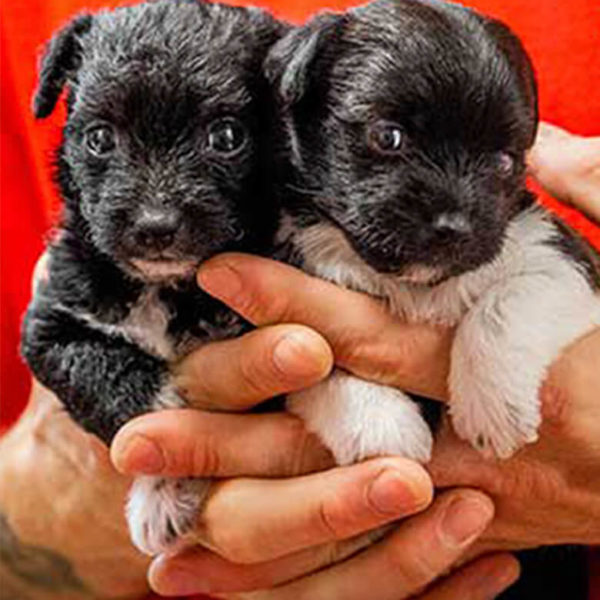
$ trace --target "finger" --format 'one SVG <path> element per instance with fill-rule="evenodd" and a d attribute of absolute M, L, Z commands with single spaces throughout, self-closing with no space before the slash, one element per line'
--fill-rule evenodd
<path fill-rule="evenodd" d="M 227 559 L 237 563 L 255 563 L 270 560 L 321 544 L 354 536 L 406 515 L 420 511 L 430 503 L 433 492 L 429 476 L 419 464 L 400 458 L 384 458 L 301 477 L 281 480 L 233 479 L 215 484 L 203 510 L 197 530 L 198 540 L 205 546 Z"/>
<path fill-rule="evenodd" d="M 206 549 L 198 548 L 190 549 L 177 556 L 162 556 L 154 560 L 149 570 L 148 579 L 153 590 L 163 596 L 185 596 L 193 594 L 221 594 L 271 588 L 345 559 L 379 539 L 379 535 L 370 532 L 347 540 L 338 541 L 308 549 L 274 560 L 251 565 L 231 562 Z"/>
<path fill-rule="evenodd" d="M 174 371 L 174 385 L 193 407 L 214 409 L 243 410 L 276 395 L 308 387 L 326 377 L 332 368 L 333 359 L 331 350 L 323 337 L 306 327 L 298 325 L 278 325 L 251 332 L 241 338 L 211 343 L 190 354 L 177 365 Z"/>
<path fill-rule="evenodd" d="M 116 469 L 125 474 L 147 474 L 175 477 L 288 477 L 334 467 L 333 457 L 316 436 L 308 432 L 298 418 L 286 413 L 255 415 L 222 414 L 186 409 L 163 411 L 142 416 L 127 423 L 118 433 L 111 446 L 111 458 Z"/>
<path fill-rule="evenodd" d="M 454 490 L 439 497 L 430 509 L 401 525 L 396 532 L 372 548 L 343 563 L 292 583 L 270 590 L 246 594 L 242 597 L 254 600 L 296 600 L 301 597 L 313 600 L 363 600 L 368 597 L 380 600 L 401 600 L 417 593 L 447 570 L 483 531 L 493 517 L 493 504 L 484 494 L 470 490 Z"/>
<path fill-rule="evenodd" d="M 509 587 L 518 579 L 520 572 L 519 562 L 511 554 L 499 554 L 482 558 L 464 567 L 419 597 L 418 600 L 492 600 Z"/>
<path fill-rule="evenodd" d="M 225 254 L 206 262 L 200 270 L 198 277 L 199 285 L 206 291 L 226 303 L 256 326 L 284 322 L 301 323 L 319 332 L 326 338 L 334 352 L 336 363 L 357 375 L 434 398 L 444 399 L 447 395 L 447 379 L 452 332 L 447 329 L 421 324 L 406 324 L 391 316 L 381 303 L 363 294 L 348 290 L 314 277 L 309 276 L 294 268 L 272 260 L 240 254 Z"/>
<path fill-rule="evenodd" d="M 600 137 L 583 137 L 571 134 L 563 129 L 547 123 L 541 123 L 535 144 L 528 156 L 529 168 L 534 177 L 548 192 L 559 200 L 578 208 L 593 220 L 600 223 Z"/>

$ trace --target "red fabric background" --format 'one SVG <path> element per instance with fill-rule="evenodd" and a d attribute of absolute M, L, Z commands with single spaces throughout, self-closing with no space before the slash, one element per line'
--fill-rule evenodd
<path fill-rule="evenodd" d="M 118 4 L 112 0 L 28 0 L 24 2 L 6 0 L 0 4 L 2 101 L 1 106 L 1 237 L 0 265 L 1 283 L 1 405 L 0 424 L 9 425 L 23 408 L 29 389 L 29 375 L 17 355 L 19 323 L 29 297 L 29 281 L 32 268 L 43 247 L 43 238 L 56 216 L 57 200 L 51 181 L 49 167 L 52 148 L 56 143 L 64 115 L 61 109 L 45 122 L 34 123 L 29 107 L 36 76 L 36 56 L 53 31 L 79 10 Z M 597 0 L 520 0 L 466 0 L 465 3 L 507 21 L 524 41 L 532 56 L 538 72 L 542 118 L 581 134 L 600 135 L 600 5 Z M 360 2 L 344 0 L 264 0 L 253 4 L 262 4 L 280 17 L 299 22 L 320 8 L 341 9 Z M 561 213 L 600 247 L 600 231 L 572 209 L 560 209 Z M 556 208 L 556 203 L 545 197 L 544 201 Z"/>

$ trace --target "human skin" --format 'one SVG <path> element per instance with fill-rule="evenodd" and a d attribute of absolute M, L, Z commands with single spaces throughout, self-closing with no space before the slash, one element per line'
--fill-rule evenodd
<path fill-rule="evenodd" d="M 122 471 L 209 475 L 228 479 L 216 485 L 199 523 L 199 536 L 215 551 L 201 550 L 175 559 L 154 561 L 150 575 L 154 586 L 170 593 L 206 589 L 227 591 L 227 584 L 245 589 L 268 588 L 342 558 L 369 538 L 356 537 L 349 543 L 340 540 L 423 509 L 431 501 L 432 485 L 427 475 L 418 465 L 397 459 L 379 459 L 344 469 L 331 469 L 331 458 L 292 416 L 226 415 L 196 410 L 149 415 L 124 427 L 113 449 L 113 459 Z M 0 442 L 0 535 L 11 542 L 0 555 L 0 575 L 5 590 L 20 598 L 140 597 L 147 589 L 144 579 L 148 561 L 137 554 L 128 542 L 122 508 L 130 477 L 118 475 L 110 465 L 106 448 L 73 424 L 50 393 L 35 386 L 28 409 L 20 421 Z M 332 349 L 338 362 L 352 364 L 358 373 L 443 399 L 451 332 L 393 322 L 372 299 L 332 287 L 332 308 L 321 317 L 332 322 L 340 317 L 339 300 L 347 303 L 344 313 L 357 325 L 353 330 L 341 328 L 336 336 L 324 326 L 325 337 L 303 326 L 265 325 L 248 337 L 203 348 L 179 366 L 178 378 L 197 408 L 240 410 L 279 392 L 305 387 L 325 376 L 331 367 Z M 369 597 L 380 597 L 376 586 L 393 582 L 392 598 L 403 598 L 435 579 L 470 548 L 491 517 L 489 498 L 480 493 L 462 489 L 449 491 L 414 520 L 404 523 L 385 541 L 337 567 L 322 571 L 319 578 L 300 578 L 292 588 L 281 586 L 266 597 L 276 599 L 307 585 L 307 596 L 316 598 L 314 587 L 331 590 L 341 582 L 358 582 L 340 596 L 351 599 L 362 581 L 370 581 Z M 423 598 L 489 598 L 516 578 L 519 569 L 510 555 L 498 554 L 475 561 L 429 588 Z M 582 363 L 597 359 L 597 341 L 580 355 L 579 342 L 552 368 L 550 382 L 555 371 L 562 391 L 562 378 L 584 381 L 578 374 Z M 441 523 L 455 494 L 467 502 L 458 512 L 466 541 L 449 543 Z M 388 509 L 376 509 L 366 491 L 381 472 L 392 472 L 382 492 Z M 491 534 L 504 511 L 521 507 L 502 506 L 509 489 L 523 491 L 526 478 L 511 477 L 515 485 L 497 493 L 499 505 Z M 484 544 L 506 545 L 513 532 L 485 536 Z M 314 301 L 323 282 L 304 279 L 302 287 Z M 575 414 L 569 389 L 554 406 L 567 406 L 559 415 Z M 318 330 L 304 306 L 283 316 L 304 318 Z M 447 452 L 468 452 L 447 434 Z M 296 341 L 276 354 L 277 342 L 291 334 Z M 571 425 L 556 427 L 574 440 L 579 429 Z M 148 449 L 148 439 L 160 446 L 159 464 Z M 578 502 L 589 512 L 595 498 L 581 495 Z M 568 515 L 571 496 L 557 503 Z M 260 263 L 260 279 L 274 266 Z M 557 465 L 561 457 L 550 448 L 547 452 Z M 570 443 L 567 448 L 581 451 L 584 444 Z M 284 276 L 306 276 L 289 269 Z M 594 379 L 581 390 L 595 389 Z M 496 482 L 489 469 L 480 471 Z M 284 298 L 292 291 L 282 287 Z"/>
<path fill-rule="evenodd" d="M 548 123 L 541 123 L 539 128 L 537 142 L 530 153 L 529 162 L 531 173 L 550 194 L 563 202 L 576 207 L 596 223 L 600 225 L 600 137 L 582 137 L 572 135 L 563 129 Z"/>

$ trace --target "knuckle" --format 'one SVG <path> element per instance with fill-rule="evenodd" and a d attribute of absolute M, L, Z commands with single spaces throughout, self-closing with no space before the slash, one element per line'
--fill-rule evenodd
<path fill-rule="evenodd" d="M 239 564 L 249 564 L 259 562 L 262 558 L 261 553 L 264 546 L 263 540 L 257 539 L 253 526 L 246 526 L 235 516 L 239 514 L 239 499 L 232 481 L 225 481 L 214 485 L 214 489 L 212 497 L 208 499 L 203 511 L 200 535 L 206 546 L 223 558 L 231 562 Z"/>
<path fill-rule="evenodd" d="M 191 452 L 187 453 L 187 473 L 197 476 L 213 476 L 218 475 L 221 471 L 221 459 L 218 441 L 217 437 L 205 431 L 195 439 Z"/>
<path fill-rule="evenodd" d="M 256 396 L 260 397 L 268 391 L 266 389 L 272 377 L 269 377 L 269 372 L 264 366 L 265 362 L 263 353 L 259 352 L 246 352 L 241 355 L 239 365 L 239 371 L 244 391 Z"/>
<path fill-rule="evenodd" d="M 245 293 L 238 301 L 238 305 L 237 309 L 243 314 L 252 322 L 256 324 L 267 324 L 285 321 L 289 311 L 290 303 L 289 299 L 285 293 L 274 294 L 272 290 L 258 290 L 251 293 Z"/>
<path fill-rule="evenodd" d="M 337 493 L 331 492 L 317 503 L 316 509 L 314 512 L 313 522 L 317 531 L 327 539 L 336 540 L 342 539 L 351 535 L 352 527 L 352 516 L 348 514 L 348 510 L 345 504 Z"/>
<path fill-rule="evenodd" d="M 261 561 L 263 557 L 257 549 L 261 547 L 260 543 L 253 543 L 252 539 L 243 537 L 230 531 L 219 540 L 218 549 L 218 553 L 224 558 L 232 563 L 241 564 L 252 564 Z"/>

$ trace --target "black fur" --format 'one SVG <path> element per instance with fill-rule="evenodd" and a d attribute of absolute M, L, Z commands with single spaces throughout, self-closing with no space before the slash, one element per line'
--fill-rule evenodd
<path fill-rule="evenodd" d="M 554 241 L 555 246 L 564 254 L 565 258 L 572 261 L 577 264 L 586 277 L 589 284 L 593 289 L 600 290 L 600 257 L 594 248 L 580 234 L 558 218 L 553 219 L 557 230 Z"/>
<path fill-rule="evenodd" d="M 537 104 L 535 78 L 531 64 L 518 39 L 504 25 L 457 5 L 426 1 L 380 0 L 342 15 L 323 15 L 277 42 L 266 61 L 266 71 L 277 90 L 288 146 L 289 163 L 282 177 L 289 187 L 282 196 L 289 200 L 289 209 L 300 222 L 328 221 L 340 227 L 358 254 L 377 271 L 399 273 L 414 265 L 437 267 L 447 277 L 472 269 L 490 260 L 500 250 L 507 222 L 534 199 L 525 189 L 525 153 L 534 141 L 537 125 Z M 369 136 L 383 120 L 398 124 L 403 137 L 401 151 L 392 155 L 376 151 L 368 144 Z M 445 215 L 461 215 L 465 231 L 443 226 Z M 508 171 L 501 170 L 508 160 Z"/>
<path fill-rule="evenodd" d="M 264 174 L 268 167 L 266 134 L 270 112 L 268 85 L 260 69 L 267 50 L 282 32 L 282 26 L 263 11 L 180 0 L 163 0 L 76 18 L 52 39 L 44 58 L 34 108 L 37 117 L 50 115 L 65 84 L 68 88 L 68 117 L 57 161 L 58 181 L 65 205 L 61 232 L 49 248 L 49 277 L 38 289 L 24 320 L 22 352 L 38 380 L 57 393 L 75 420 L 108 443 L 121 425 L 134 416 L 152 409 L 169 379 L 169 362 L 202 342 L 239 333 L 246 327 L 240 318 L 196 288 L 193 267 L 218 252 L 233 249 L 259 253 L 269 249 L 277 213 Z M 169 357 L 139 343 L 120 328 L 149 289 L 169 320 L 166 335 L 174 351 Z M 136 261 L 191 264 L 182 276 L 149 275 Z M 221 131 L 220 144 L 228 144 L 232 136 L 242 140 L 233 152 L 217 152 L 213 135 L 225 118 L 236 125 L 234 130 Z"/>

